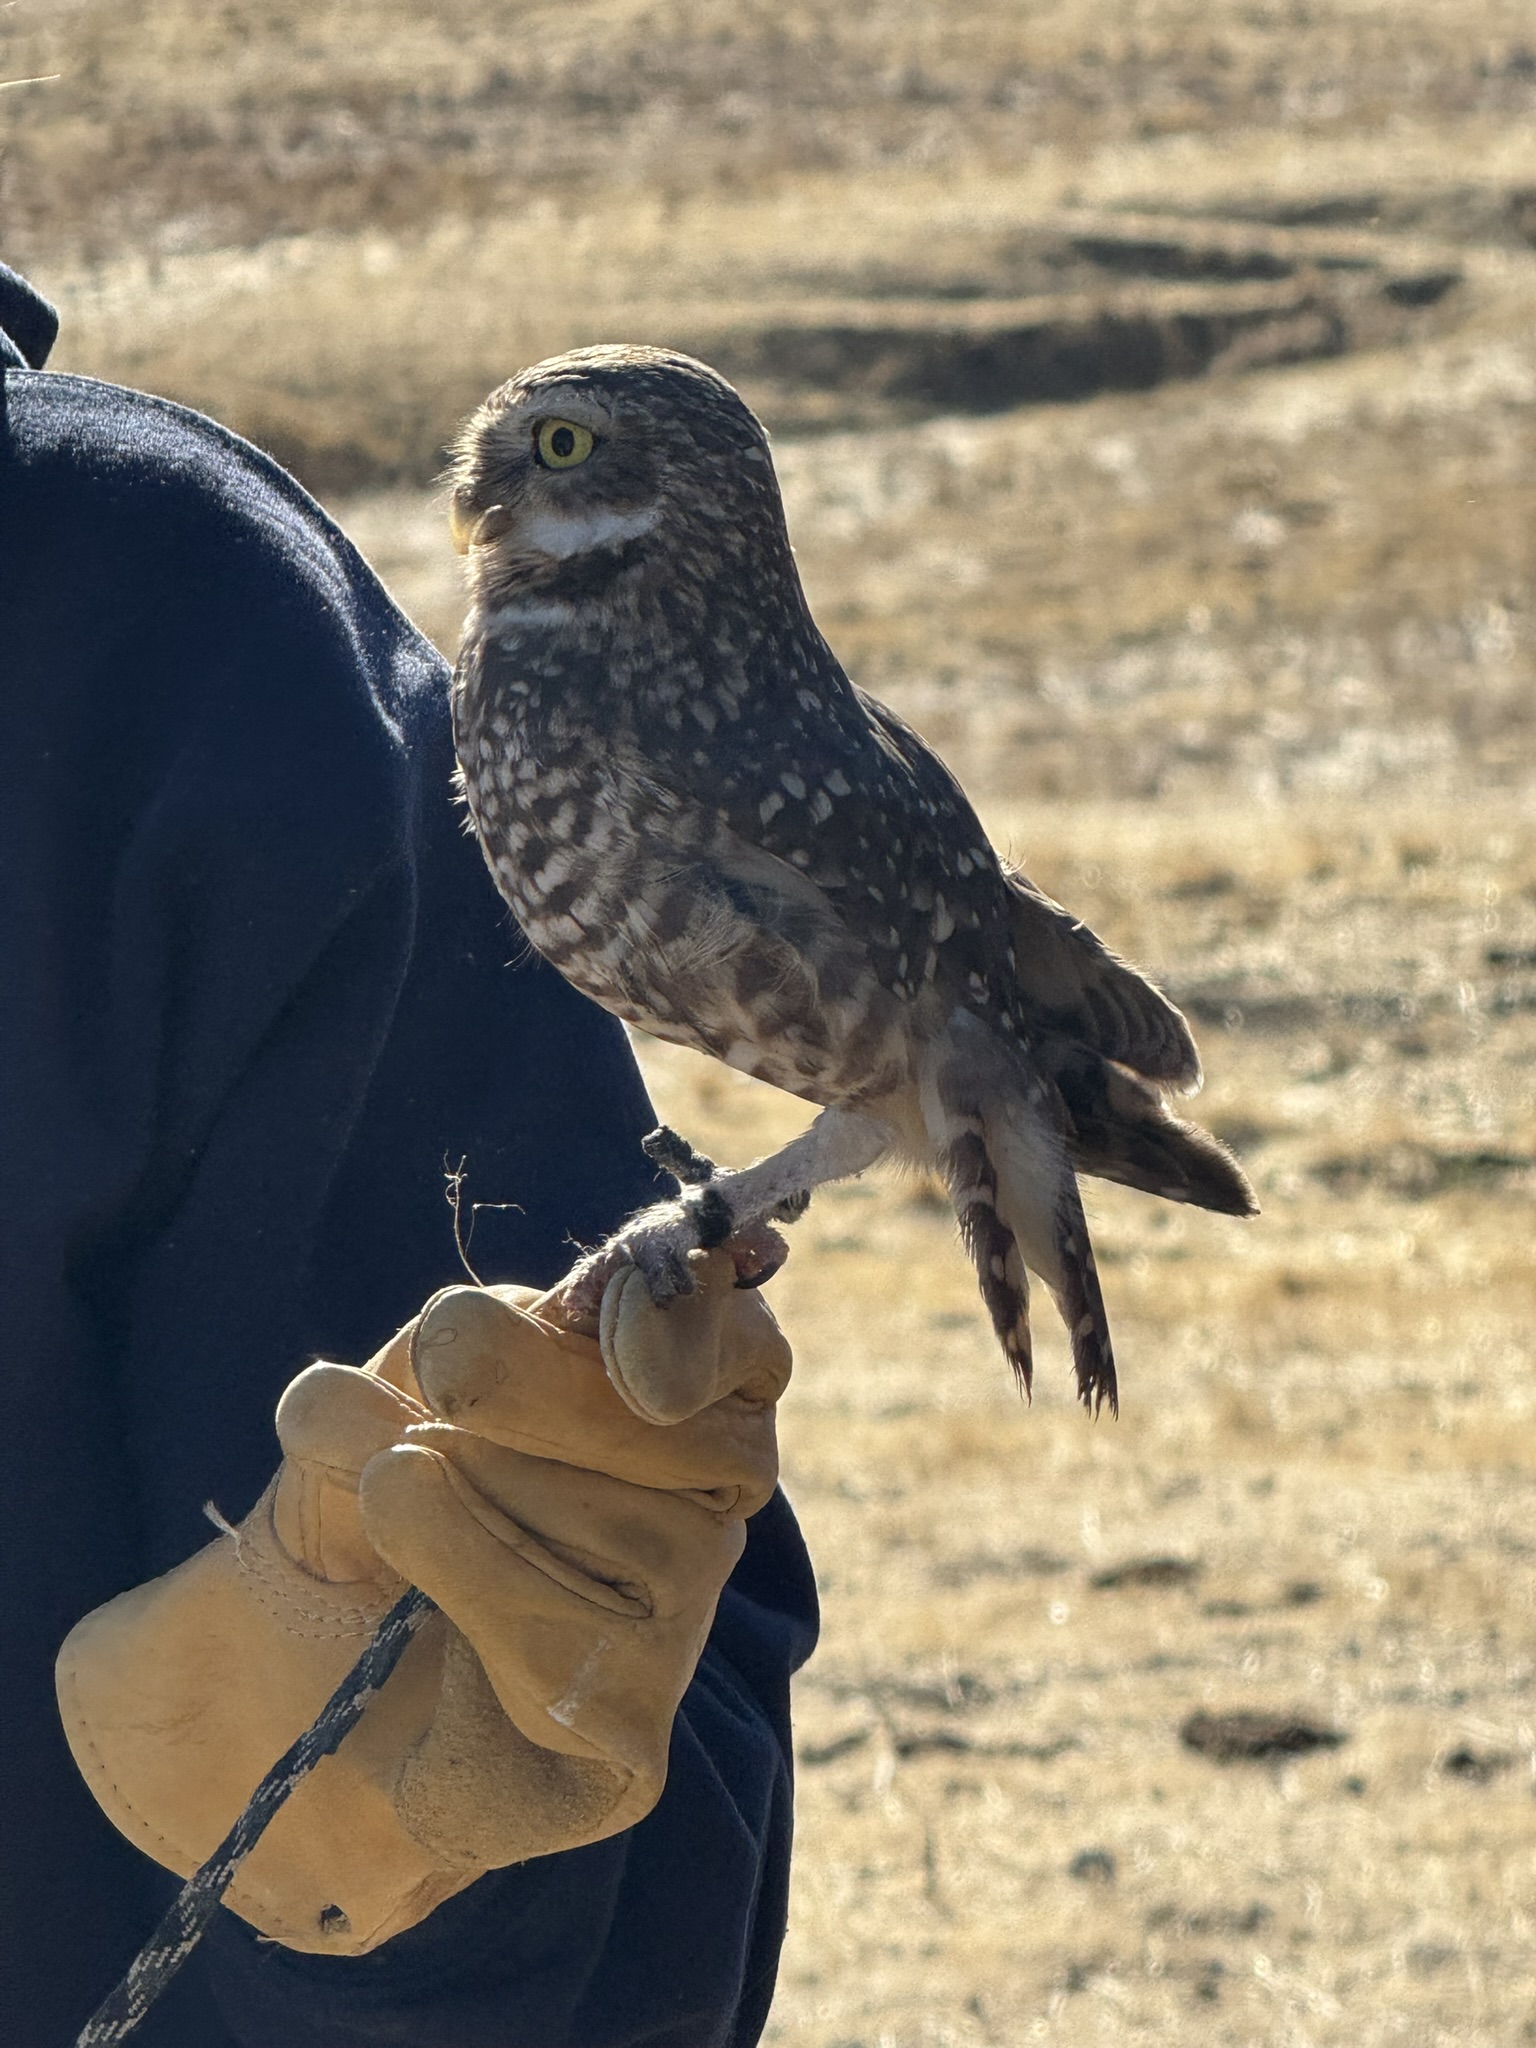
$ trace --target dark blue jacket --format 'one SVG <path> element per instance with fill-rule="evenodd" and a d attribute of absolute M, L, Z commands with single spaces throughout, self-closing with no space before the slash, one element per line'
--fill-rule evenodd
<path fill-rule="evenodd" d="M 444 668 L 323 512 L 272 462 L 204 418 L 149 397 L 41 369 L 55 328 L 50 309 L 0 266 L 0 1385 L 0 1556 L 6 1597 L 0 1677 L 0 2039 L 19 2048 L 65 2048 L 157 1917 L 170 1881 L 116 1836 L 82 1789 L 57 1726 L 50 1669 L 60 1640 L 81 1614 L 202 1545 L 205 1500 L 242 1515 L 276 1463 L 271 1411 L 288 1377 L 316 1354 L 359 1361 L 457 1270 L 444 1165 L 467 1160 L 468 1198 L 522 1205 L 481 1215 L 473 1249 L 481 1273 L 545 1284 L 655 1187 L 637 1145 L 649 1109 L 618 1027 L 525 953 L 452 806 Z M 491 1875 L 369 1959 L 311 1959 L 263 1942 L 227 1914 L 142 2033 L 143 2048 L 594 2048 L 641 2043 L 690 2048 L 755 2042 L 767 2011 L 785 1915 L 790 1825 L 787 1679 L 815 1638 L 815 1597 L 801 1538 L 781 1496 L 757 1520 L 676 1726 L 668 1788 L 653 1816 L 621 1838 Z"/>

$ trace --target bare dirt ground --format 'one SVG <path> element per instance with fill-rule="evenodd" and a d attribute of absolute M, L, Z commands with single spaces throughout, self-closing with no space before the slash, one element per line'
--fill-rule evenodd
<path fill-rule="evenodd" d="M 818 1196 L 774 1295 L 800 1360 L 783 1422 L 787 1482 L 820 1563 L 826 1635 L 800 1686 L 800 1833 L 793 1924 L 769 2039 L 788 2048 L 917 2048 L 918 2043 L 1489 2044 L 1536 2040 L 1536 1381 L 1531 1377 L 1536 1138 L 1536 28 L 1516 4 L 861 6 L 636 5 L 234 8 L 88 4 L 11 13 L 5 70 L 65 75 L 4 96 L 4 252 L 58 294 L 68 320 L 59 363 L 204 403 L 299 466 L 421 622 L 451 649 L 460 599 L 429 480 L 454 419 L 504 373 L 550 348 L 619 336 L 692 341 L 730 363 L 775 427 L 794 536 L 820 622 L 850 667 L 932 737 L 1032 874 L 1163 979 L 1197 1022 L 1210 1078 L 1197 1109 L 1248 1161 L 1266 1213 L 1247 1226 L 1090 1191 L 1125 1394 L 1121 1421 L 1090 1424 L 1070 1402 L 1064 1342 L 1047 1326 L 1033 1409 L 1021 1408 L 990 1345 L 950 1220 L 927 1188 L 873 1179 Z M 743 1160 L 805 1121 L 802 1107 L 666 1047 L 640 1047 L 659 1110 L 724 1159 Z M 1271 1754 L 1243 1760 L 1180 1740 L 1193 1716 L 1268 1716 Z"/>

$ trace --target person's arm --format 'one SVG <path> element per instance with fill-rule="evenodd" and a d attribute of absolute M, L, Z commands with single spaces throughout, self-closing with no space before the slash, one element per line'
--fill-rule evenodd
<path fill-rule="evenodd" d="M 190 1554 L 205 1539 L 204 1500 L 242 1517 L 270 1470 L 269 1416 L 282 1386 L 309 1357 L 359 1357 L 458 1270 L 442 1172 L 464 1160 L 479 1215 L 471 1253 L 482 1273 L 543 1284 L 655 1190 L 637 1142 L 649 1119 L 620 1030 L 527 956 L 451 806 L 444 670 L 314 505 L 267 461 L 195 415 L 84 380 L 5 371 L 0 729 L 0 937 L 8 967 L 0 1015 L 9 1427 L 26 1454 L 0 1497 L 0 1533 L 13 1576 L 37 1590 L 14 1620 L 0 1734 L 15 1768 L 0 1851 L 1 2002 L 40 2041 L 65 2040 L 131 1955 L 165 1898 L 90 1805 L 66 1757 L 51 1698 L 53 1652 L 79 1615 Z M 506 2041 L 519 2013 L 541 2047 L 596 2040 L 630 2008 L 658 2039 L 733 2039 L 783 1928 L 779 1867 L 788 1853 L 786 1677 L 814 1626 L 803 1549 L 786 1509 L 757 1517 L 742 1566 L 760 1590 L 722 1598 L 716 1634 L 677 1719 L 668 1789 L 647 1821 L 616 1839 L 484 1878 L 372 1957 L 354 1963 L 276 1953 L 229 1917 L 187 1975 L 215 1988 L 227 2039 L 243 2048 Z M 189 1982 L 143 2032 L 144 2048 L 212 2048 L 219 2027 Z M 673 1868 L 695 1888 L 681 1914 L 647 1927 L 657 1870 Z"/>

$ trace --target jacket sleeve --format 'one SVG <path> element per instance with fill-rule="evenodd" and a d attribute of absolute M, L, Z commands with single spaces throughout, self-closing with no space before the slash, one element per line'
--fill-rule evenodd
<path fill-rule="evenodd" d="M 18 1759 L 0 1854 L 0 1907 L 9 1928 L 0 2003 L 36 2040 L 68 2039 L 146 1934 L 164 1897 L 159 1876 L 121 1849 L 76 1782 L 53 1717 L 50 1670 L 59 1641 L 79 1615 L 199 1547 L 207 1499 L 237 1517 L 253 1503 L 277 1460 L 270 1419 L 281 1387 L 316 1354 L 358 1360 L 459 1270 L 442 1176 L 462 1161 L 478 1216 L 471 1254 L 484 1278 L 547 1281 L 654 1188 L 638 1146 L 648 1106 L 619 1029 L 526 955 L 451 804 L 444 670 L 312 501 L 253 450 L 182 410 L 82 380 L 6 369 L 0 467 L 0 810 L 3 1147 L 0 1248 L 11 1322 L 6 1381 L 11 1436 L 27 1444 L 25 1471 L 0 1492 L 0 1540 L 22 1601 L 0 1704 L 4 1755 Z M 814 1626 L 803 1551 L 786 1508 L 759 1517 L 743 1567 L 677 1725 L 671 1783 L 651 1819 L 619 1841 L 493 1875 L 406 1938 L 355 1966 L 274 1952 L 227 1919 L 142 2038 L 151 2047 L 299 2048 L 301 2044 L 734 2041 L 779 1942 L 788 1821 L 784 1685 Z M 684 1966 L 677 1949 L 696 1910 L 721 1937 Z M 659 1914 L 670 1947 L 641 1936 Z"/>

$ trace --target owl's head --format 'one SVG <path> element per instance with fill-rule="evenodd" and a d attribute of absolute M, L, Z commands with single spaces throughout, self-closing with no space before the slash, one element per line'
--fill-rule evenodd
<path fill-rule="evenodd" d="M 752 557 L 788 552 L 780 500 L 765 431 L 726 379 L 686 355 L 654 348 L 612 345 L 572 352 L 524 370 L 493 393 L 463 428 L 452 453 L 450 521 L 455 543 L 470 558 L 472 579 L 482 590 L 586 593 L 603 589 L 620 573 L 688 564 L 693 577 L 707 561 L 718 575 L 738 575 Z"/>

